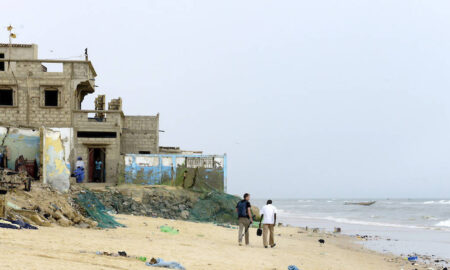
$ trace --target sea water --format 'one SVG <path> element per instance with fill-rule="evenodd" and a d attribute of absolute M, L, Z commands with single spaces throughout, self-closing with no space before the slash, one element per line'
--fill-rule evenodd
<path fill-rule="evenodd" d="M 356 200 L 344 199 L 273 199 L 273 205 L 278 208 L 277 222 L 294 226 L 314 228 L 320 228 L 332 232 L 336 226 L 342 229 L 342 233 L 352 235 L 363 235 L 378 236 L 379 240 L 373 240 L 362 242 L 365 247 L 383 252 L 389 252 L 399 255 L 403 255 L 415 253 L 423 255 L 434 255 L 441 258 L 450 259 L 450 199 L 360 199 Z M 350 202 L 373 201 L 377 202 L 371 206 L 351 205 L 346 205 L 345 202 Z M 252 200 L 256 206 L 261 207 L 265 204 L 265 200 Z"/>

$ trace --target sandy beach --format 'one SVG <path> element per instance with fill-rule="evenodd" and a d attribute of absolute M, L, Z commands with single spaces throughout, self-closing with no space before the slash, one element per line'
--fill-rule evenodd
<path fill-rule="evenodd" d="M 149 269 L 144 263 L 134 258 L 115 257 L 95 254 L 96 251 L 114 252 L 125 251 L 131 256 L 146 256 L 148 260 L 153 257 L 160 257 L 167 261 L 177 261 L 188 269 L 287 269 L 288 265 L 295 265 L 303 270 L 312 269 L 316 270 L 381 269 L 394 270 L 405 269 L 428 269 L 425 267 L 413 266 L 402 258 L 378 253 L 364 249 L 359 245 L 354 243 L 356 239 L 342 235 L 337 236 L 321 233 L 310 233 L 294 227 L 276 227 L 276 249 L 264 249 L 261 243 L 262 239 L 256 236 L 256 229 L 251 229 L 250 246 L 237 246 L 237 229 L 221 227 L 213 224 L 197 223 L 156 218 L 121 215 L 116 215 L 117 220 L 128 227 L 102 230 L 98 229 L 84 229 L 72 227 L 41 227 L 37 230 L 22 230 L 0 229 L 0 269 Z M 166 224 L 179 229 L 179 234 L 173 235 L 159 231 L 159 227 Z M 320 238 L 324 238 L 326 242 L 322 247 L 316 241 Z"/>

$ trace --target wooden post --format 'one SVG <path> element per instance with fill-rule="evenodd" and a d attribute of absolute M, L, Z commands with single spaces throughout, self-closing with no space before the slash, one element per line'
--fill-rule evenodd
<path fill-rule="evenodd" d="M 0 218 L 6 218 L 6 206 L 7 208 L 6 194 L 0 194 Z"/>

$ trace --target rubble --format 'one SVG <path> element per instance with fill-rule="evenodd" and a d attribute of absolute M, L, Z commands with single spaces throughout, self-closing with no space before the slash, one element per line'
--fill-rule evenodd
<path fill-rule="evenodd" d="M 192 191 L 177 187 L 157 186 L 145 186 L 145 187 L 129 185 L 124 185 L 126 186 L 110 188 L 103 190 L 96 190 L 95 193 L 98 198 L 105 206 L 115 213 L 154 217 L 159 217 L 169 219 L 177 219 L 206 222 L 227 223 L 236 223 L 237 219 L 235 209 L 236 205 L 240 198 L 235 196 L 220 192 L 200 192 Z M 251 209 L 257 219 L 259 217 L 259 209 L 255 207 Z"/>
<path fill-rule="evenodd" d="M 97 223 L 83 216 L 78 207 L 73 201 L 70 194 L 64 194 L 54 190 L 47 186 L 38 182 L 33 182 L 33 188 L 30 192 L 20 189 L 16 189 L 10 190 L 6 195 L 7 207 L 7 218 L 14 220 L 20 219 L 29 224 L 43 226 L 51 226 L 55 224 L 62 226 L 76 226 L 92 228 L 97 227 Z"/>
<path fill-rule="evenodd" d="M 182 188 L 162 186 L 148 186 L 128 185 L 109 187 L 102 186 L 98 189 L 90 189 L 80 185 L 73 185 L 68 193 L 62 193 L 40 182 L 33 182 L 33 188 L 29 193 L 19 188 L 9 191 L 6 198 L 7 204 L 7 218 L 14 220 L 20 219 L 32 225 L 47 226 L 57 225 L 62 226 L 76 226 L 82 228 L 93 228 L 97 227 L 112 228 L 119 226 L 109 214 L 124 214 L 205 222 L 226 223 L 236 223 L 237 218 L 235 208 L 239 198 L 235 196 L 219 192 L 194 192 Z M 253 211 L 258 215 L 258 208 Z"/>
<path fill-rule="evenodd" d="M 198 195 L 186 191 L 182 192 L 176 189 L 168 189 L 160 187 L 162 188 L 144 188 L 141 193 L 140 191 L 138 196 L 130 194 L 130 190 L 116 189 L 110 189 L 103 192 L 96 192 L 96 195 L 101 202 L 109 209 L 116 213 L 123 214 L 129 214 L 142 216 L 159 217 L 170 219 L 183 219 L 185 220 L 189 218 L 189 211 L 198 199 Z"/>
<path fill-rule="evenodd" d="M 23 186 L 28 192 L 31 188 L 31 179 L 28 175 L 26 171 L 22 171 L 18 172 L 7 169 L 0 169 L 0 188 L 3 189 L 7 190 L 19 187 L 23 185 Z"/>

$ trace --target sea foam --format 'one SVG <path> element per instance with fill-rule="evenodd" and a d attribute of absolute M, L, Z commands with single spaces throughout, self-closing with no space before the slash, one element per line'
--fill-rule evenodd
<path fill-rule="evenodd" d="M 442 221 L 436 224 L 435 226 L 442 227 L 450 227 L 450 219 L 447 220 L 443 221 Z"/>
<path fill-rule="evenodd" d="M 450 204 L 450 200 L 441 200 L 437 201 L 426 201 L 422 203 L 424 204 L 443 204 L 445 205 Z"/>

